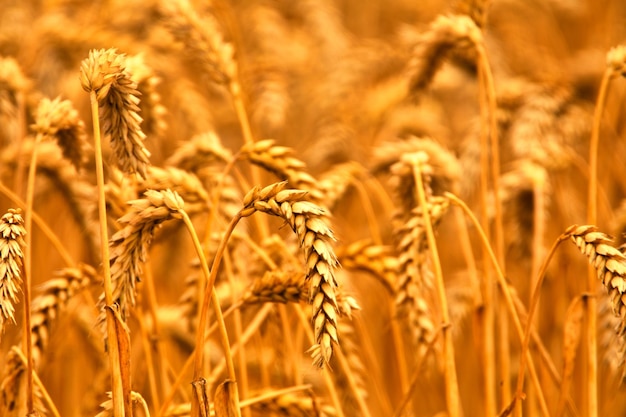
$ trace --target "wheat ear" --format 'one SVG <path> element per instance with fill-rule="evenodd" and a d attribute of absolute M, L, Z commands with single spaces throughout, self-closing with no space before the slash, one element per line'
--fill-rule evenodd
<path fill-rule="evenodd" d="M 125 173 L 137 173 L 144 177 L 149 161 L 150 152 L 146 149 L 143 143 L 145 136 L 140 127 L 142 119 L 139 115 L 139 93 L 137 89 L 137 83 L 132 80 L 130 73 L 126 71 L 125 55 L 117 53 L 116 49 L 100 50 L 91 50 L 87 59 L 81 63 L 81 83 L 84 90 L 94 94 L 99 106 L 104 123 L 103 127 L 105 134 L 109 138 L 115 157 L 115 161 Z"/>
<path fill-rule="evenodd" d="M 414 47 L 413 54 L 408 68 L 409 84 L 409 93 L 413 95 L 422 91 L 430 84 L 448 52 L 456 48 L 470 48 L 475 46 L 478 40 L 482 38 L 481 30 L 470 17 L 461 15 L 440 15 L 431 23 L 429 28 Z"/>
<path fill-rule="evenodd" d="M 19 209 L 9 209 L 7 213 L 3 215 L 0 221 L 0 338 L 4 331 L 4 327 L 7 321 L 15 322 L 15 305 L 22 281 L 23 250 L 25 243 L 24 237 L 26 233 L 24 226 L 24 222 Z"/>
<path fill-rule="evenodd" d="M 395 256 L 393 247 L 373 244 L 369 239 L 363 239 L 352 243 L 346 246 L 342 246 L 337 249 L 337 255 L 340 263 L 344 269 L 349 270 L 366 271 L 373 275 L 385 288 L 390 294 L 394 294 L 396 275 L 400 268 L 399 258 Z"/>
<path fill-rule="evenodd" d="M 27 410 L 21 402 L 22 398 L 21 391 L 22 383 L 27 367 L 27 359 L 18 346 L 13 346 L 6 356 L 0 384 L 0 413 L 4 416 L 11 417 L 15 417 L 27 415 L 30 417 L 39 417 L 47 414 L 48 410 L 55 417 L 60 417 L 59 413 L 36 373 L 37 372 L 33 372 L 34 387 L 33 410 Z M 45 405 L 41 401 L 43 398 Z"/>
<path fill-rule="evenodd" d="M 32 303 L 32 324 L 33 362 L 36 368 L 41 364 L 41 358 L 49 343 L 49 336 L 53 322 L 67 305 L 71 298 L 81 290 L 95 281 L 96 273 L 95 269 L 88 265 L 83 264 L 77 267 L 66 268 L 56 273 L 54 278 L 46 281 L 39 289 L 40 294 L 33 298 Z"/>
<path fill-rule="evenodd" d="M 8 142 L 15 142 L 19 148 L 25 135 L 26 117 L 25 110 L 26 94 L 31 87 L 31 82 L 24 74 L 17 60 L 11 57 L 4 57 L 0 56 L 0 83 L 1 89 L 6 93 L 0 94 L 0 106 L 2 109 L 0 116 L 2 119 L 0 134 L 0 139 L 4 145 Z M 13 185 L 15 190 L 21 190 L 23 185 L 23 170 L 24 166 L 22 160 L 18 160 L 17 174 Z M 10 114 L 3 114 L 6 112 Z"/>
<path fill-rule="evenodd" d="M 621 322 L 617 330 L 618 335 L 623 337 L 626 333 L 626 302 L 623 297 L 626 292 L 626 256 L 613 246 L 613 240 L 607 235 L 601 232 L 597 231 L 597 227 L 589 225 L 584 226 L 573 226 L 569 228 L 567 232 L 580 251 L 586 255 L 594 269 L 596 278 L 599 279 L 606 289 L 609 295 L 613 309 L 614 314 L 620 318 Z"/>
<path fill-rule="evenodd" d="M 87 141 L 85 127 L 83 122 L 69 100 L 62 100 L 58 97 L 53 100 L 46 98 L 42 99 L 37 107 L 33 129 L 36 133 L 40 134 L 46 138 L 55 138 L 63 153 L 63 156 L 71 162 L 78 171 L 81 168 L 85 165 L 87 158 Z"/>
<path fill-rule="evenodd" d="M 312 305 L 316 344 L 311 349 L 314 365 L 322 367 L 329 362 L 333 351 L 333 344 L 338 344 L 337 323 L 337 302 L 335 294 L 338 285 L 333 272 L 338 263 L 331 243 L 335 238 L 327 223 L 325 210 L 306 200 L 307 192 L 299 190 L 286 190 L 286 182 L 280 182 L 261 189 L 257 188 L 250 191 L 244 199 L 244 208 L 241 216 L 248 216 L 258 211 L 283 218 L 297 235 L 305 255 L 306 273 L 306 280 L 310 286 L 310 301 Z"/>
<path fill-rule="evenodd" d="M 130 210 L 118 220 L 125 227 L 112 236 L 110 241 L 111 253 L 111 278 L 113 286 L 112 303 L 119 305 L 121 314 L 124 319 L 128 314 L 130 309 L 135 303 L 136 286 L 142 274 L 141 264 L 147 260 L 148 250 L 158 224 L 170 219 L 182 219 L 180 211 L 185 206 L 182 198 L 176 193 L 169 190 L 161 191 L 149 190 L 144 193 L 144 198 L 130 201 Z M 101 303 L 105 301 L 101 295 Z"/>
<path fill-rule="evenodd" d="M 161 10 L 167 18 L 166 24 L 177 39 L 185 42 L 200 61 L 206 71 L 218 82 L 226 85 L 230 94 L 240 126 L 245 145 L 250 146 L 255 142 L 244 102 L 244 98 L 239 77 L 238 64 L 234 56 L 235 51 L 233 45 L 225 40 L 217 22 L 213 16 L 199 16 L 188 0 L 176 0 L 171 2 L 167 1 L 161 1 Z M 251 172 L 253 183 L 261 185 L 261 176 L 257 167 L 253 166 Z M 257 224 L 262 235 L 268 235 L 267 224 L 260 221 Z"/>

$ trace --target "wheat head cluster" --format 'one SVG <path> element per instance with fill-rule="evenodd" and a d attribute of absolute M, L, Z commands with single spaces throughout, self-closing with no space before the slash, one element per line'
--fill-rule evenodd
<path fill-rule="evenodd" d="M 172 0 L 0 0 L 0 416 L 5 417 L 475 417 L 617 417 L 626 415 L 626 5 L 622 0 L 429 0 L 422 1 L 290 0 L 227 1 Z"/>

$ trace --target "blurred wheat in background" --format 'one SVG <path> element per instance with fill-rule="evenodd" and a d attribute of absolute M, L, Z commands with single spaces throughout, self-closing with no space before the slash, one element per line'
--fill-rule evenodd
<path fill-rule="evenodd" d="M 163 0 L 87 1 L 82 0 L 0 1 L 0 416 L 107 417 L 259 416 L 394 417 L 528 416 L 615 417 L 626 415 L 626 106 L 626 3 L 618 0 L 430 0 L 426 1 L 282 0 L 236 1 Z"/>

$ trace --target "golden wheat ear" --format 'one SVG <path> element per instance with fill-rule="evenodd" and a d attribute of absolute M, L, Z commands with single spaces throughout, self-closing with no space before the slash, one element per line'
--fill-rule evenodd
<path fill-rule="evenodd" d="M 146 261 L 150 244 L 157 226 L 161 223 L 170 219 L 181 218 L 179 211 L 185 206 L 182 198 L 176 193 L 169 190 L 160 191 L 149 190 L 144 193 L 144 198 L 130 201 L 131 208 L 119 221 L 125 227 L 110 238 L 111 253 L 111 277 L 113 285 L 113 302 L 119 305 L 122 317 L 127 317 L 131 307 L 135 305 L 136 287 L 142 274 L 142 264 Z M 101 303 L 105 302 L 104 295 L 101 299 Z"/>
<path fill-rule="evenodd" d="M 15 325 L 15 305 L 22 281 L 23 248 L 25 244 L 24 236 L 26 231 L 23 225 L 24 221 L 20 213 L 20 209 L 9 209 L 7 213 L 0 218 L 0 338 L 6 322 L 11 320 Z"/>
<path fill-rule="evenodd" d="M 33 130 L 44 139 L 55 139 L 62 151 L 64 158 L 70 161 L 77 170 L 81 168 L 85 165 L 87 157 L 87 141 L 85 127 L 83 122 L 79 117 L 78 113 L 73 107 L 70 101 L 61 99 L 58 97 L 52 100 L 45 98 L 41 100 L 37 108 Z"/>
<path fill-rule="evenodd" d="M 89 285 L 95 282 L 96 276 L 96 270 L 88 265 L 82 264 L 77 267 L 69 267 L 55 273 L 55 277 L 46 281 L 39 289 L 39 295 L 33 298 L 31 305 L 31 327 L 33 350 L 33 363 L 37 369 L 42 363 L 42 357 L 49 345 L 52 328 L 54 323 L 62 312 L 67 306 L 74 296 Z"/>
<path fill-rule="evenodd" d="M 328 363 L 333 353 L 333 345 L 338 344 L 337 319 L 340 314 L 336 297 L 337 283 L 334 272 L 338 262 L 331 244 L 336 239 L 327 222 L 327 212 L 320 207 L 306 200 L 307 192 L 299 190 L 285 190 L 286 182 L 280 182 L 261 189 L 256 188 L 250 191 L 244 199 L 244 208 L 241 212 L 243 216 L 249 216 L 258 211 L 282 218 L 286 221 L 297 235 L 305 255 L 306 279 L 310 286 L 309 298 L 313 311 L 313 319 L 316 345 L 310 349 L 315 365 L 321 367 Z"/>
<path fill-rule="evenodd" d="M 478 44 L 482 43 L 482 34 L 480 29 L 472 18 L 462 15 L 439 15 L 431 24 L 429 28 L 414 47 L 411 59 L 408 66 L 408 87 L 409 95 L 415 96 L 426 89 L 443 63 L 445 57 L 452 49 L 464 49 L 473 48 Z"/>
<path fill-rule="evenodd" d="M 117 53 L 116 49 L 100 50 L 91 50 L 87 59 L 82 62 L 80 79 L 83 89 L 88 92 L 95 92 L 100 111 L 100 116 L 104 122 L 104 133 L 110 140 L 111 146 L 115 155 L 115 161 L 125 173 L 137 173 L 144 178 L 149 164 L 150 153 L 144 146 L 145 135 L 140 126 L 142 119 L 139 115 L 139 93 L 137 86 L 126 69 L 125 55 Z"/>

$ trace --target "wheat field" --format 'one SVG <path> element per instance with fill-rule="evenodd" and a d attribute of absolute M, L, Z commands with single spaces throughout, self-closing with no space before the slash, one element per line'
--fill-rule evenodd
<path fill-rule="evenodd" d="M 422 1 L 288 0 L 229 1 L 169 0 L 0 0 L 0 417 L 74 417 L 253 417 L 257 416 L 394 417 L 528 416 L 615 417 L 626 415 L 626 118 L 626 3 L 619 0 L 426 0 Z"/>

